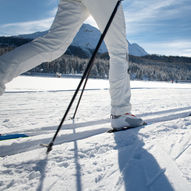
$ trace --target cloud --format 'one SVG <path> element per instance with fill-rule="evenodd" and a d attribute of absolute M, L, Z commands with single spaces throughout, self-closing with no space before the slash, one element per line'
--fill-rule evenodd
<path fill-rule="evenodd" d="M 25 22 L 21 22 L 5 24 L 0 26 L 0 31 L 6 31 L 7 36 L 8 35 L 13 35 L 24 34 L 31 33 L 39 31 L 43 31 L 49 29 L 53 21 L 54 17 L 50 17 L 50 18 L 34 21 Z M 6 32 L 0 32 L 0 35 L 4 35 L 5 33 Z"/>
<path fill-rule="evenodd" d="M 59 0 L 47 0 L 47 4 L 50 5 L 55 4 L 53 5 L 57 4 L 58 5 Z"/>
<path fill-rule="evenodd" d="M 140 2 L 139 0 L 135 0 L 133 1 L 129 1 L 125 3 L 124 4 L 124 12 L 126 21 L 126 25 L 129 30 L 128 31 L 133 34 L 142 31 L 146 30 L 145 29 L 144 27 L 140 27 L 140 25 L 144 25 L 151 26 L 156 25 L 159 23 L 163 23 L 166 21 L 182 17 L 183 18 L 185 13 L 188 13 L 191 7 L 191 3 L 186 3 L 189 1 L 187 0 L 182 0 L 181 2 L 176 0 L 165 0 L 167 1 L 161 0 L 154 0 L 156 1 L 150 0 L 145 0 Z"/>
<path fill-rule="evenodd" d="M 50 18 L 35 21 L 21 22 L 12 23 L 6 24 L 0 26 L 0 35 L 4 35 L 9 36 L 13 35 L 26 34 L 35 32 L 40 31 L 48 30 L 50 27 L 54 19 L 54 17 L 56 13 L 57 9 L 54 9 L 50 15 L 52 15 L 52 17 L 48 17 Z M 89 24 L 97 28 L 99 28 L 98 27 L 95 21 L 91 15 L 84 23 Z M 7 32 L 4 32 L 5 31 Z"/>
<path fill-rule="evenodd" d="M 164 42 L 158 42 L 146 43 L 142 43 L 141 46 L 142 46 L 147 50 L 149 54 L 156 54 L 167 55 L 186 56 L 191 57 L 191 40 L 187 40 L 183 39 L 183 40 L 170 41 Z"/>
<path fill-rule="evenodd" d="M 191 30 L 190 20 L 191 16 L 191 5 L 190 0 L 183 0 L 179 1 L 173 0 L 145 0 L 141 1 L 137 0 L 128 0 L 123 3 L 124 11 L 126 22 L 127 33 L 127 37 L 131 42 L 135 42 L 142 46 L 148 52 L 152 54 L 170 55 L 187 56 L 191 56 L 191 38 L 190 34 Z"/>
<path fill-rule="evenodd" d="M 159 19 L 164 18 L 168 19 L 170 15 L 172 16 L 176 15 L 176 14 L 179 10 L 172 8 L 179 3 L 175 0 L 159 1 L 160 0 L 153 1 L 149 0 L 145 0 L 140 3 L 140 1 L 134 0 L 130 6 L 126 6 L 125 13 L 125 17 L 126 15 L 127 22 L 139 22 L 148 19 L 148 20 L 155 19 Z M 171 7 L 172 5 L 173 7 Z M 161 14 L 162 13 L 164 14 Z"/>
<path fill-rule="evenodd" d="M 55 8 L 54 8 L 50 11 L 49 12 L 50 17 L 55 17 L 56 13 L 58 9 L 56 6 Z"/>

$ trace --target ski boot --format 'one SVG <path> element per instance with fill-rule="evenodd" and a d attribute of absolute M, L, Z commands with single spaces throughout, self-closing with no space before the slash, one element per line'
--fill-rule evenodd
<path fill-rule="evenodd" d="M 132 113 L 127 113 L 123 115 L 111 115 L 111 125 L 113 129 L 118 130 L 125 128 L 133 128 L 138 127 L 143 125 L 147 125 L 146 124 L 141 118 L 135 117 L 137 116 L 130 114 Z"/>

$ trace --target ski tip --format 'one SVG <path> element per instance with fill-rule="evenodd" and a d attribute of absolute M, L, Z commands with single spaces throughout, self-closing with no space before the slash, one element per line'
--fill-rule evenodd
<path fill-rule="evenodd" d="M 12 139 L 25 138 L 30 137 L 28 135 L 24 134 L 0 134 L 0 141 L 8 140 Z"/>

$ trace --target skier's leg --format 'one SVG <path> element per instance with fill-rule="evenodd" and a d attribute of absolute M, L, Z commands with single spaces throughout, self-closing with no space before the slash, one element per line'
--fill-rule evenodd
<path fill-rule="evenodd" d="M 128 71 L 128 55 L 127 57 L 128 50 L 128 46 L 126 38 L 125 21 L 123 13 L 122 6 L 121 6 L 118 11 L 110 27 L 105 39 L 106 44 L 109 52 L 110 58 L 110 74 L 109 74 L 111 102 L 111 115 L 112 113 L 111 125 L 113 128 L 118 129 L 125 127 L 135 127 L 143 125 L 145 123 L 142 119 L 130 114 L 131 107 L 130 100 L 131 93 L 130 92 L 130 83 Z M 92 15 L 95 19 L 101 31 L 103 31 L 116 4 L 118 0 L 95 0 L 97 1 L 91 0 L 82 0 L 89 10 Z"/>
<path fill-rule="evenodd" d="M 113 21 L 105 38 L 105 41 L 109 52 L 110 58 L 110 67 L 109 78 L 110 84 L 111 106 L 111 113 L 114 115 L 121 115 L 130 112 L 131 108 L 130 99 L 131 94 L 130 91 L 130 84 L 128 70 L 128 57 L 127 59 L 128 46 L 126 38 L 125 22 L 122 7 L 121 5 Z M 116 4 L 118 0 L 82 0 L 82 1 L 96 21 L 101 31 L 103 31 Z"/>
<path fill-rule="evenodd" d="M 71 43 L 75 35 L 78 31 L 80 27 L 84 20 L 88 17 L 89 13 L 86 7 L 80 1 L 74 0 L 60 0 L 58 10 L 54 21 L 48 33 L 48 34 L 29 43 L 17 48 L 9 53 L 5 54 L 0 57 L 0 90 L 2 94 L 4 88 L 4 84 L 10 81 L 15 77 L 24 72 L 29 70 L 43 62 L 50 61 L 55 59 L 63 54 L 67 48 Z"/>

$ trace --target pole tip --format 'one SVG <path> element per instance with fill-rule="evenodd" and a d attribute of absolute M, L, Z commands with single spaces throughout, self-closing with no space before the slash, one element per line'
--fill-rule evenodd
<path fill-rule="evenodd" d="M 49 144 L 47 148 L 47 152 L 45 153 L 50 154 L 48 153 L 52 150 L 53 144 L 53 142 L 49 143 Z"/>

